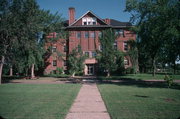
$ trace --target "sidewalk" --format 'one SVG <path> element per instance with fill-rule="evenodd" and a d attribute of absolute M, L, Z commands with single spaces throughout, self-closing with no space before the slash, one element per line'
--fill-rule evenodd
<path fill-rule="evenodd" d="M 96 84 L 94 83 L 90 83 L 92 84 L 83 84 L 78 95 L 69 112 L 66 117 L 66 119 L 110 119 L 110 117 L 108 113 L 104 103 L 102 99 Z"/>

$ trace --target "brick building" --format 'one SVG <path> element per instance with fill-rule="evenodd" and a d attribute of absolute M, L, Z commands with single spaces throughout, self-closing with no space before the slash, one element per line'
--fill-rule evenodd
<path fill-rule="evenodd" d="M 87 12 L 79 18 L 75 20 L 75 9 L 73 8 L 69 8 L 69 18 L 64 25 L 66 30 L 69 31 L 69 37 L 67 40 L 63 39 L 59 39 L 56 43 L 51 43 L 52 47 L 52 55 L 45 59 L 46 61 L 45 74 L 49 74 L 50 72 L 54 71 L 59 67 L 65 70 L 66 70 L 66 55 L 79 45 L 81 46 L 83 53 L 89 56 L 85 61 L 84 75 L 95 75 L 96 73 L 97 68 L 96 67 L 98 62 L 95 58 L 96 54 L 96 50 L 100 50 L 101 49 L 101 45 L 98 39 L 102 32 L 100 31 L 107 29 L 107 28 L 111 28 L 115 30 L 118 37 L 115 41 L 114 45 L 117 49 L 121 51 L 126 52 L 128 49 L 127 41 L 130 39 L 136 39 L 136 34 L 135 34 L 128 29 L 133 26 L 128 22 L 122 22 L 112 19 L 106 18 L 108 19 L 102 19 L 90 11 Z M 124 61 L 125 67 L 126 68 L 131 66 L 131 63 L 128 57 L 124 57 Z M 47 37 L 49 38 L 56 37 L 56 33 L 51 33 L 51 35 Z M 58 56 L 57 51 L 64 55 L 60 58 Z"/>

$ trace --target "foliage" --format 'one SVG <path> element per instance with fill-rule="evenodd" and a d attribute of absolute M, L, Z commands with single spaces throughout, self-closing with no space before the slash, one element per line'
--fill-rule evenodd
<path fill-rule="evenodd" d="M 143 48 L 139 48 L 139 52 L 143 52 L 139 55 L 141 59 L 143 59 L 141 55 L 145 56 L 144 60 L 147 60 L 143 62 L 149 63 L 149 57 L 151 61 L 151 65 L 153 68 L 153 74 L 155 74 L 156 67 L 156 63 L 157 65 L 159 60 L 160 59 L 167 63 L 174 62 L 177 60 L 180 52 L 179 45 L 179 33 L 180 35 L 178 28 L 180 24 L 179 20 L 179 16 L 180 2 L 176 0 L 145 0 L 147 1 L 141 0 L 127 0 L 126 5 L 126 9 L 125 11 L 132 13 L 132 22 L 136 22 L 137 26 L 136 27 L 136 31 L 138 34 L 139 39 L 139 43 L 142 44 Z M 143 64 L 141 65 L 145 65 L 147 64 Z"/>
<path fill-rule="evenodd" d="M 137 74 L 127 74 L 121 75 L 117 76 L 119 75 L 115 76 L 111 76 L 111 78 L 107 78 L 103 76 L 98 76 L 98 79 L 103 80 L 109 80 L 107 79 L 112 80 L 127 80 L 125 79 L 129 80 L 129 79 L 133 81 L 138 80 L 136 81 L 140 80 L 138 81 L 154 80 L 164 80 L 164 77 L 165 73 L 156 74 L 154 77 L 150 74 L 144 73 L 139 73 Z M 174 80 L 180 80 L 180 75 L 175 75 L 167 74 L 171 76 L 169 77 L 173 77 Z"/>
<path fill-rule="evenodd" d="M 5 60 L 1 62 L 1 67 L 5 64 L 8 65 L 13 66 L 13 64 L 17 70 L 18 68 L 18 72 L 27 74 L 29 69 L 32 68 L 32 65 L 35 65 L 35 68 L 38 69 L 38 67 L 42 67 L 43 63 L 44 45 L 44 40 L 46 35 L 53 31 L 61 31 L 62 33 L 61 25 L 62 27 L 62 20 L 60 16 L 56 14 L 51 14 L 50 11 L 41 10 L 35 0 L 1 0 L 0 3 L 0 35 L 1 39 L 0 44 L 0 58 Z M 0 73 L 2 72 L 2 68 L 1 68 Z M 32 71 L 34 70 L 33 68 Z"/>
<path fill-rule="evenodd" d="M 64 72 L 65 71 L 61 68 L 58 67 L 56 68 L 57 74 L 63 74 Z"/>
<path fill-rule="evenodd" d="M 98 59 L 100 69 L 104 71 L 105 72 L 107 72 L 107 76 L 110 76 L 110 72 L 111 74 L 112 72 L 117 70 L 118 68 L 122 66 L 122 53 L 118 53 L 120 52 L 116 50 L 118 49 L 115 49 L 113 45 L 115 41 L 116 37 L 114 30 L 110 29 L 109 29 L 102 31 L 102 37 L 98 38 L 100 39 L 100 43 L 102 48 L 102 50 L 98 52 L 99 54 L 97 58 L 97 61 Z"/>
<path fill-rule="evenodd" d="M 78 47 L 77 47 L 70 52 L 68 58 L 68 68 L 69 74 L 73 76 L 78 72 L 82 72 L 84 68 L 84 64 L 83 64 L 85 60 L 86 57 L 83 53 L 79 44 Z"/>
<path fill-rule="evenodd" d="M 164 79 L 168 85 L 168 89 L 173 83 L 173 78 L 171 76 L 167 75 L 165 75 Z"/>
<path fill-rule="evenodd" d="M 133 67 L 127 67 L 129 68 L 125 69 L 126 74 L 135 74 L 136 73 L 136 69 Z"/>
<path fill-rule="evenodd" d="M 70 76 L 66 74 L 56 74 L 53 72 L 52 72 L 49 74 L 44 75 L 45 77 L 49 77 L 62 78 L 69 78 Z"/>
<path fill-rule="evenodd" d="M 139 68 L 138 64 L 139 66 L 138 61 L 138 53 L 137 44 L 135 40 L 129 39 L 131 40 L 127 40 L 129 41 L 127 42 L 129 46 L 129 50 L 128 50 L 127 54 L 130 58 L 131 64 L 132 62 L 132 67 L 133 71 L 131 71 L 131 73 L 135 73 L 139 72 Z"/>

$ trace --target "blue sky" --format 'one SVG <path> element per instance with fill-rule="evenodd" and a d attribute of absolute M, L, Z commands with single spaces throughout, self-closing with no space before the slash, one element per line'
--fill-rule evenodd
<path fill-rule="evenodd" d="M 75 12 L 76 19 L 83 15 L 85 13 L 89 10 L 90 10 L 95 14 L 101 18 L 103 19 L 105 18 L 109 18 L 114 19 L 125 22 L 129 21 L 130 17 L 130 14 L 126 12 L 123 12 L 125 8 L 125 4 L 126 0 L 37 0 L 37 1 L 40 6 L 40 8 L 44 9 L 49 10 L 53 13 L 57 12 L 57 11 L 62 14 L 62 18 L 63 17 L 66 19 L 68 19 L 68 8 L 70 7 L 74 7 L 76 10 L 76 14 Z"/>

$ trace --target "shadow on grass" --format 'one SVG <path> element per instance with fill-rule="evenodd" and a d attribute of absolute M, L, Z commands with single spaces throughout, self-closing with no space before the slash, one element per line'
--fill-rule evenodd
<path fill-rule="evenodd" d="M 1 119 L 6 119 L 1 116 L 0 117 L 0 118 Z"/>
<path fill-rule="evenodd" d="M 117 79 L 113 80 L 113 78 L 107 80 L 103 80 L 100 78 L 99 80 L 98 78 L 100 86 L 102 84 L 112 84 L 120 86 L 125 86 L 123 85 L 128 86 L 134 86 L 146 88 L 168 88 L 168 86 L 166 82 L 159 80 L 161 81 L 148 81 L 139 79 L 127 78 L 123 78 L 116 80 Z M 176 89 L 180 90 L 180 84 L 176 83 L 173 83 L 171 87 L 169 88 L 172 89 Z"/>

